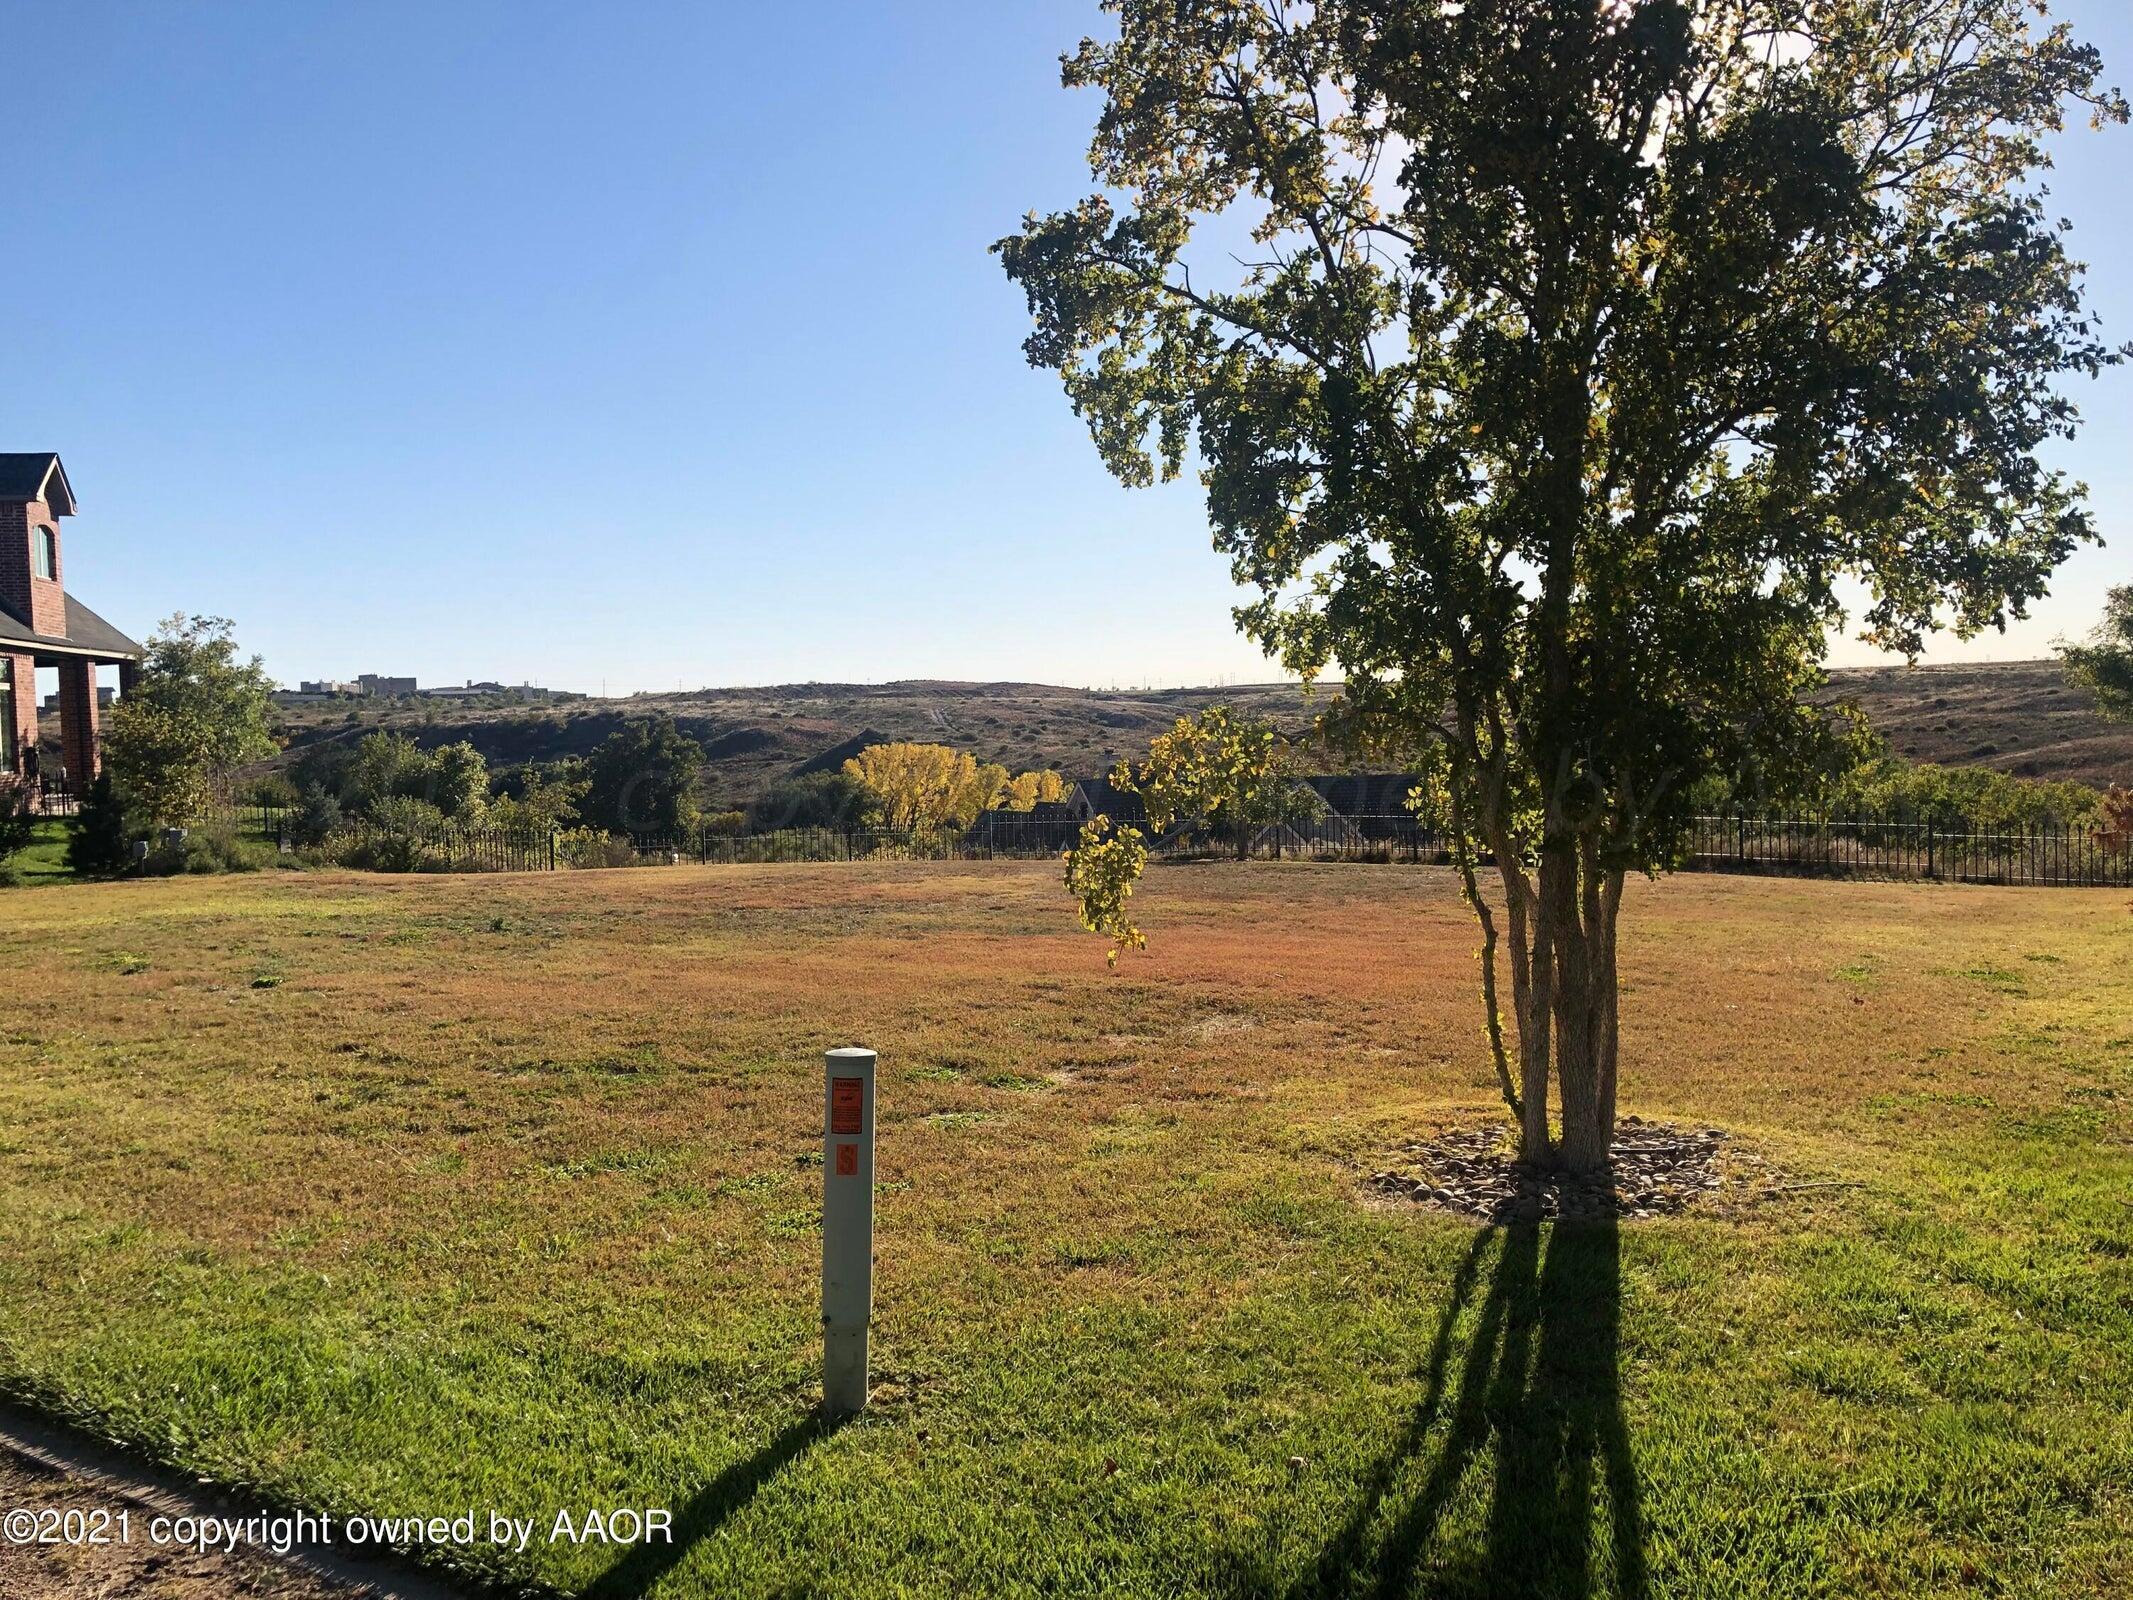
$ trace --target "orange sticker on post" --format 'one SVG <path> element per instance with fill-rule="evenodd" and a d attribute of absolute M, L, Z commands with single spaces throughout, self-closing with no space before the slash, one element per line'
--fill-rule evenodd
<path fill-rule="evenodd" d="M 830 1132 L 834 1135 L 860 1135 L 863 1131 L 864 1081 L 856 1077 L 839 1077 L 831 1079 L 830 1111 Z"/>
<path fill-rule="evenodd" d="M 856 1143 L 839 1142 L 835 1147 L 834 1172 L 838 1177 L 856 1177 L 859 1171 L 858 1148 Z"/>

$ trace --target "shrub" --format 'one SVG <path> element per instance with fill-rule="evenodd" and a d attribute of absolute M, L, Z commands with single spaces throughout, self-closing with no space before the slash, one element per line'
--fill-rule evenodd
<path fill-rule="evenodd" d="M 176 843 L 156 843 L 139 869 L 150 876 L 201 875 L 256 871 L 272 863 L 272 854 L 261 846 L 242 840 L 226 828 L 194 829 Z"/>
<path fill-rule="evenodd" d="M 660 717 L 626 724 L 602 743 L 585 762 L 586 789 L 580 808 L 588 822 L 605 829 L 678 835 L 689 831 L 696 819 L 695 788 L 703 757 L 700 745 L 680 733 L 670 717 Z"/>
<path fill-rule="evenodd" d="M 207 815 L 223 775 L 244 764 L 273 754 L 276 747 L 268 732 L 269 682 L 258 658 L 240 659 L 226 619 L 180 615 L 167 620 L 152 638 L 134 683 L 114 706 L 104 740 L 104 756 L 109 769 L 155 821 L 186 823 Z"/>
<path fill-rule="evenodd" d="M 30 811 L 28 796 L 16 794 L 11 787 L 0 787 L 0 865 L 4 865 L 10 857 L 30 846 L 35 836 L 35 820 Z"/>
<path fill-rule="evenodd" d="M 777 783 L 762 791 L 748 806 L 747 817 L 750 832 L 766 833 L 784 829 L 821 828 L 846 829 L 858 826 L 866 801 L 865 790 L 841 772 L 822 772 Z"/>
<path fill-rule="evenodd" d="M 555 837 L 558 863 L 574 868 L 590 869 L 627 867 L 636 863 L 635 851 L 629 840 L 592 828 L 575 828 L 559 832 Z"/>
<path fill-rule="evenodd" d="M 284 808 L 298 804 L 299 792 L 295 783 L 286 775 L 278 772 L 264 775 L 251 784 L 247 792 L 249 803 L 261 807 Z"/>
<path fill-rule="evenodd" d="M 305 790 L 285 825 L 292 841 L 300 847 L 315 848 L 324 844 L 344 825 L 344 814 L 337 798 L 321 787 L 313 786 Z"/>
<path fill-rule="evenodd" d="M 448 819 L 443 811 L 426 800 L 393 794 L 375 801 L 369 809 L 368 821 L 372 830 L 383 833 L 434 838 L 448 826 Z"/>
<path fill-rule="evenodd" d="M 735 809 L 705 814 L 701 820 L 701 828 L 707 833 L 718 835 L 733 835 L 745 832 L 747 825 L 747 814 L 740 810 Z"/>
<path fill-rule="evenodd" d="M 2094 835 L 2099 846 L 2113 854 L 2133 852 L 2133 790 L 2113 784 L 2108 791 L 2100 807 Z"/>
<path fill-rule="evenodd" d="M 438 864 L 435 854 L 423 838 L 407 833 L 364 831 L 341 839 L 330 854 L 335 863 L 350 869 L 383 873 L 408 873 L 433 870 Z"/>
<path fill-rule="evenodd" d="M 105 773 L 96 779 L 74 820 L 67 845 L 67 859 L 70 869 L 81 875 L 112 876 L 132 870 L 133 842 L 146 836 L 150 825 L 140 806 Z"/>
<path fill-rule="evenodd" d="M 2023 779 L 1985 767 L 1946 767 L 1884 755 L 1862 763 L 1833 783 L 1827 804 L 1831 811 L 1917 816 L 1955 815 L 1987 830 L 2060 826 L 2081 827 L 2095 822 L 2103 797 L 2099 792 L 2080 783 Z"/>

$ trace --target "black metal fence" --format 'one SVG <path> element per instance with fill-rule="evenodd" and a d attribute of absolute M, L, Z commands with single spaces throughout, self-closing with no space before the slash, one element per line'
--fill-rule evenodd
<path fill-rule="evenodd" d="M 2133 887 L 2133 848 L 2084 824 L 2042 822 L 1993 826 L 1949 816 L 1740 813 L 1695 816 L 1678 867 L 1685 870 L 1801 877 L 1832 877 L 2042 886 Z M 1051 819 L 992 819 L 970 831 L 904 831 L 808 827 L 745 834 L 705 829 L 679 834 L 516 833 L 479 828 L 410 833 L 347 823 L 334 834 L 325 851 L 335 861 L 385 871 L 520 871 L 588 867 L 893 860 L 963 861 L 1056 859 L 1078 836 L 1078 825 Z M 1259 829 L 1241 841 L 1185 827 L 1147 838 L 1151 856 L 1167 860 L 1239 858 L 1448 865 L 1451 858 L 1443 835 L 1412 815 L 1328 816 Z M 258 809 L 261 833 L 286 845 L 289 818 L 274 808 Z"/>
<path fill-rule="evenodd" d="M 2133 887 L 2133 848 L 2087 824 L 2040 821 L 1988 825 L 1954 816 L 1834 816 L 1805 813 L 1737 814 L 1694 818 L 1687 867 L 1724 872 L 2042 886 Z"/>
<path fill-rule="evenodd" d="M 2133 850 L 2084 823 L 1983 824 L 1962 817 L 1895 814 L 1873 816 L 1741 812 L 1693 817 L 1680 869 L 1774 875 L 2050 886 L 2133 887 Z M 1073 843 L 1079 828 L 1049 819 L 989 819 L 970 833 L 898 833 L 858 830 L 809 829 L 760 834 L 639 835 L 631 841 L 634 862 L 735 863 L 899 858 L 940 860 L 1041 859 L 1055 857 Z M 1349 817 L 1331 814 L 1260 829 L 1241 841 L 1187 828 L 1156 836 L 1142 824 L 1151 856 L 1160 859 L 1282 859 L 1449 865 L 1452 856 L 1441 832 L 1408 814 Z"/>
<path fill-rule="evenodd" d="M 358 822 L 341 825 L 323 847 L 330 859 L 344 865 L 385 872 L 500 872 L 553 871 L 561 864 L 558 835 L 545 831 L 523 832 L 495 829 L 448 827 L 430 830 L 380 829 Z M 285 829 L 277 837 L 286 841 Z"/>

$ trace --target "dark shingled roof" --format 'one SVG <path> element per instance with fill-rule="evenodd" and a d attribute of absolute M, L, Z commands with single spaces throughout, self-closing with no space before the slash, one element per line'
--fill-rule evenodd
<path fill-rule="evenodd" d="M 1107 777 L 1090 777 L 1074 781 L 1069 787 L 1070 803 L 1086 816 L 1108 815 L 1115 824 L 1144 824 L 1148 818 L 1145 801 L 1140 793 L 1121 789 Z"/>
<path fill-rule="evenodd" d="M 52 477 L 56 468 L 56 492 L 50 501 L 54 515 L 73 515 L 76 502 L 56 452 L 38 452 L 0 452 L 0 500 L 26 501 L 41 498 L 44 494 L 48 477 Z"/>
<path fill-rule="evenodd" d="M 65 595 L 67 632 L 63 639 L 35 633 L 24 618 L 0 603 L 0 644 L 30 648 L 47 647 L 91 652 L 110 658 L 140 658 L 145 654 L 144 647 L 70 595 Z"/>
<path fill-rule="evenodd" d="M 1393 772 L 1361 772 L 1308 777 L 1305 781 L 1334 812 L 1346 817 L 1408 817 L 1407 798 L 1417 780 L 1411 775 Z"/>

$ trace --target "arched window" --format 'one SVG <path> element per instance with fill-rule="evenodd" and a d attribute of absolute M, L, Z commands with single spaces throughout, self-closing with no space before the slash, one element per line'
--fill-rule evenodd
<path fill-rule="evenodd" d="M 51 580 L 56 578 L 56 533 L 50 526 L 41 525 L 35 529 L 35 566 L 36 576 L 42 579 Z"/>

